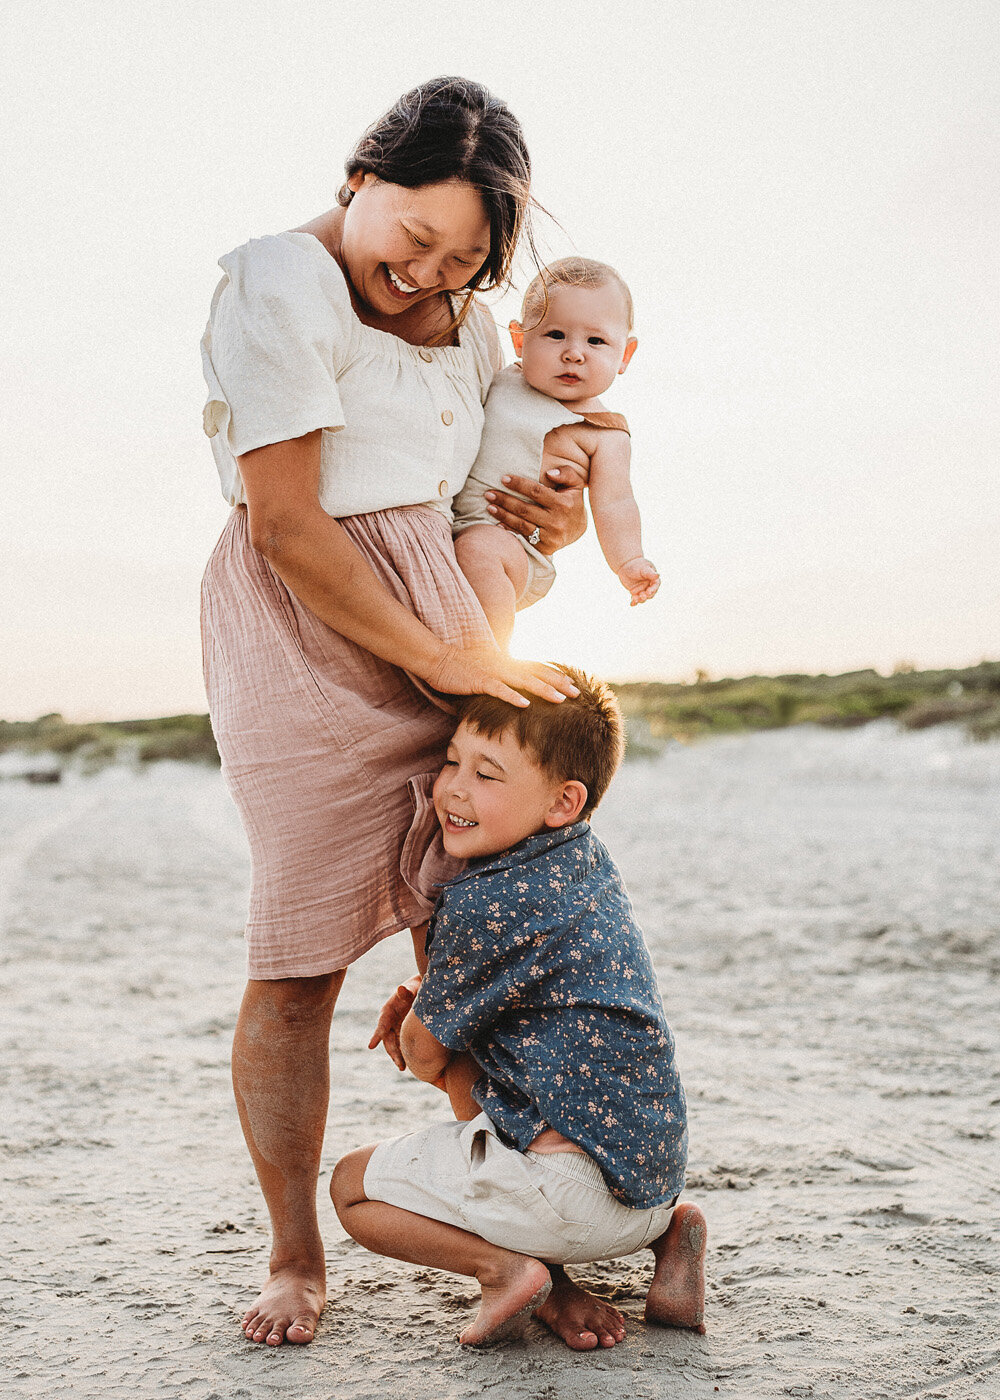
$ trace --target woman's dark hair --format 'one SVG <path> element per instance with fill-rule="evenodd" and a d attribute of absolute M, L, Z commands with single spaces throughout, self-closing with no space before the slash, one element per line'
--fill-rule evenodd
<path fill-rule="evenodd" d="M 462 323 L 471 306 L 474 292 L 508 284 L 517 239 L 527 230 L 531 164 L 520 124 L 504 103 L 479 83 L 458 77 L 441 77 L 424 83 L 406 93 L 364 133 L 345 163 L 348 179 L 360 172 L 370 172 L 383 181 L 411 188 L 453 180 L 465 181 L 481 194 L 490 220 L 490 253 L 466 286 L 468 293 L 449 332 Z M 339 204 L 346 206 L 354 194 L 346 183 L 338 193 Z"/>

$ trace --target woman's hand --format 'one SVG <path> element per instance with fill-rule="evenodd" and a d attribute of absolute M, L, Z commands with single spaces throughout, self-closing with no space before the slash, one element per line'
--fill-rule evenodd
<path fill-rule="evenodd" d="M 507 528 L 529 539 L 537 528 L 538 538 L 531 541 L 542 554 L 549 555 L 579 539 L 586 532 L 587 518 L 583 500 L 583 490 L 587 483 L 587 475 L 583 470 L 567 465 L 546 470 L 546 482 L 522 476 L 504 476 L 504 485 L 530 499 L 524 500 L 505 492 L 490 491 L 486 493 L 490 513 Z"/>
<path fill-rule="evenodd" d="M 383 1007 L 369 1045 L 369 1049 L 375 1049 L 380 1043 L 401 1072 L 407 1068 L 399 1043 L 399 1030 L 416 997 L 422 980 L 420 974 L 416 974 L 406 982 L 399 985 Z"/>
<path fill-rule="evenodd" d="M 455 695 L 488 694 L 523 708 L 529 703 L 520 692 L 525 691 L 556 704 L 568 696 L 577 696 L 580 692 L 564 673 L 544 663 L 519 660 L 511 657 L 490 644 L 486 643 L 475 647 L 463 648 L 446 646 L 436 670 L 426 677 L 429 684 L 442 693 Z"/>

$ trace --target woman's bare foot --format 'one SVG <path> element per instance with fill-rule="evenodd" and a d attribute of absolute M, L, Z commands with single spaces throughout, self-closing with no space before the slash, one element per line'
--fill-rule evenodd
<path fill-rule="evenodd" d="M 300 1345 L 312 1342 L 317 1323 L 325 1303 L 325 1273 L 293 1265 L 273 1271 L 255 1303 L 242 1318 L 241 1327 L 246 1337 L 255 1342 L 277 1347 L 284 1342 Z"/>
<path fill-rule="evenodd" d="M 667 1231 L 651 1245 L 656 1261 L 653 1279 L 646 1299 L 645 1316 L 647 1321 L 667 1326 L 692 1329 L 704 1335 L 705 1263 L 707 1228 L 703 1212 L 695 1204 L 685 1203 L 675 1208 Z"/>
<path fill-rule="evenodd" d="M 542 1306 L 534 1314 L 573 1350 L 593 1350 L 599 1346 L 609 1348 L 625 1338 L 625 1324 L 621 1313 L 610 1304 L 583 1289 L 569 1278 L 560 1266 L 551 1266 L 553 1288 Z"/>
<path fill-rule="evenodd" d="M 504 1251 L 506 1256 L 501 1265 L 478 1276 L 482 1293 L 480 1307 L 474 1320 L 460 1335 L 459 1342 L 467 1346 L 481 1346 L 518 1336 L 531 1314 L 545 1299 L 551 1287 L 550 1275 L 545 1265 L 538 1260 Z"/>

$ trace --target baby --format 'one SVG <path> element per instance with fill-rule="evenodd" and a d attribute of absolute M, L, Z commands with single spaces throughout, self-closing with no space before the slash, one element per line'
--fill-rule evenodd
<path fill-rule="evenodd" d="M 656 568 L 642 553 L 639 512 L 629 482 L 630 445 L 628 425 L 621 415 L 605 411 L 599 397 L 626 368 L 636 348 L 631 294 L 621 276 L 607 264 L 574 256 L 554 262 L 535 277 L 525 293 L 520 321 L 511 321 L 510 330 L 519 362 L 501 371 L 494 380 L 488 398 L 480 450 L 465 485 L 453 504 L 457 559 L 481 603 L 500 645 L 509 642 L 515 611 L 528 606 L 546 594 L 556 573 L 549 558 L 539 551 L 539 528 L 526 538 L 503 528 L 492 516 L 485 492 L 504 489 L 503 476 L 514 473 L 532 477 L 556 467 L 574 466 L 588 477 L 591 508 L 603 554 L 637 605 L 653 597 L 660 584 Z"/>
<path fill-rule="evenodd" d="M 557 706 L 535 699 L 523 710 L 486 695 L 469 698 L 433 790 L 433 808 L 447 855 L 468 861 L 463 871 L 444 885 L 427 936 L 427 971 L 398 1035 L 403 1057 L 413 1074 L 446 1090 L 461 1121 L 443 1123 L 350 1153 L 335 1167 L 330 1190 L 344 1230 L 373 1252 L 474 1277 L 483 1291 L 479 1312 L 458 1339 L 467 1346 L 498 1340 L 544 1303 L 551 1284 L 549 1265 L 602 1260 L 651 1249 L 656 1263 L 646 1302 L 647 1320 L 703 1332 L 705 1219 L 694 1203 L 674 1204 L 684 1182 L 687 1142 L 685 1101 L 651 961 L 619 873 L 587 822 L 621 759 L 621 718 L 612 692 L 579 672 L 564 668 L 580 692 Z"/>

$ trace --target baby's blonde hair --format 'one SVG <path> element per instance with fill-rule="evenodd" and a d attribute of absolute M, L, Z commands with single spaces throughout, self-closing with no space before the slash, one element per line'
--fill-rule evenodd
<path fill-rule="evenodd" d="M 522 325 L 529 329 L 543 320 L 548 310 L 548 288 L 559 286 L 596 288 L 612 283 L 618 286 L 623 294 L 628 331 L 633 329 L 634 311 L 631 293 L 624 279 L 618 271 L 609 265 L 599 261 L 578 256 L 570 256 L 558 260 L 540 270 L 528 285 L 523 298 L 521 315 Z"/>

